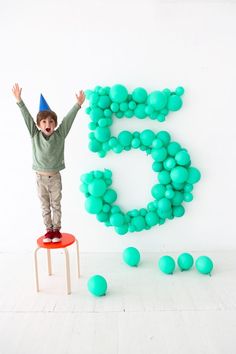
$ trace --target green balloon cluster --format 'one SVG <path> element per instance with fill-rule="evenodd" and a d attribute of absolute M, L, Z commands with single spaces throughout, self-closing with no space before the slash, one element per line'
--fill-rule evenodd
<path fill-rule="evenodd" d="M 132 267 L 137 267 L 140 261 L 140 252 L 134 247 L 127 247 L 123 252 L 123 259 L 126 264 Z"/>
<path fill-rule="evenodd" d="M 84 193 L 86 198 L 85 205 L 86 210 L 92 214 L 97 214 L 97 218 L 100 222 L 104 222 L 108 226 L 114 226 L 117 233 L 121 235 L 131 232 L 147 230 L 156 225 L 164 224 L 167 219 L 184 216 L 185 208 L 182 204 L 193 200 L 193 185 L 199 181 L 201 177 L 199 170 L 191 166 L 191 162 L 189 154 L 186 149 L 182 148 L 180 144 L 172 141 L 169 133 L 165 131 L 161 131 L 156 134 L 150 130 L 146 130 L 140 133 L 137 132 L 132 135 L 129 131 L 125 131 L 119 134 L 118 139 L 125 147 L 130 147 L 130 143 L 135 140 L 138 145 L 142 144 L 143 148 L 153 159 L 152 170 L 157 173 L 157 182 L 151 189 L 151 194 L 154 199 L 150 201 L 145 208 L 131 210 L 127 212 L 121 210 L 119 206 L 114 204 L 117 198 L 117 192 L 111 188 L 112 180 L 112 173 L 110 170 L 100 171 L 92 171 L 81 176 L 82 183 L 80 190 Z"/>
<path fill-rule="evenodd" d="M 132 148 L 139 148 L 145 150 L 152 144 L 152 133 L 148 132 L 144 133 L 142 138 L 128 132 L 122 132 L 118 138 L 112 137 L 110 129 L 112 122 L 112 118 L 115 117 L 119 119 L 124 117 L 129 118 L 135 117 L 142 119 L 149 117 L 153 120 L 161 122 L 165 121 L 166 117 L 170 111 L 178 111 L 182 106 L 182 96 L 184 92 L 183 87 L 178 87 L 173 92 L 168 89 L 160 91 L 155 91 L 148 94 L 144 88 L 140 87 L 135 88 L 129 95 L 127 88 L 119 83 L 111 87 L 106 87 L 96 86 L 94 90 L 86 90 L 86 97 L 89 101 L 89 107 L 87 107 L 86 112 L 90 117 L 91 121 L 88 126 L 91 131 L 89 135 L 90 140 L 89 145 L 89 149 L 93 152 L 98 153 L 100 157 L 106 156 L 107 152 L 111 150 L 116 153 L 120 153 L 124 150 L 129 150 Z"/>
<path fill-rule="evenodd" d="M 88 289 L 90 293 L 97 297 L 103 296 L 106 294 L 107 288 L 107 284 L 106 280 L 103 276 L 99 275 L 95 275 L 91 277 L 90 277 L 87 284 Z"/>

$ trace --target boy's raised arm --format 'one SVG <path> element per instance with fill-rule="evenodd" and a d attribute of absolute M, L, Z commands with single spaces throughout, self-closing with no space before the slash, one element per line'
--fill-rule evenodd
<path fill-rule="evenodd" d="M 38 130 L 33 118 L 29 112 L 27 108 L 22 100 L 21 96 L 22 88 L 19 87 L 18 83 L 17 83 L 13 86 L 12 91 L 14 96 L 16 100 L 16 102 L 20 109 L 25 121 L 27 127 L 29 131 L 31 136 L 35 136 L 34 135 Z"/>
<path fill-rule="evenodd" d="M 85 99 L 85 95 L 83 91 L 80 91 L 79 94 L 76 94 L 76 103 L 68 113 L 63 119 L 58 129 L 63 135 L 65 137 L 66 137 L 70 130 L 75 118 L 78 111 L 81 107 Z"/>

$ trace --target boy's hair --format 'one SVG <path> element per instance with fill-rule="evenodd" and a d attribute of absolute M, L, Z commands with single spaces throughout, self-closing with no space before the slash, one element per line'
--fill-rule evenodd
<path fill-rule="evenodd" d="M 37 114 L 36 121 L 38 126 L 40 125 L 40 121 L 49 117 L 53 119 L 55 123 L 55 126 L 57 126 L 57 116 L 55 112 L 47 110 L 43 111 L 41 111 Z"/>

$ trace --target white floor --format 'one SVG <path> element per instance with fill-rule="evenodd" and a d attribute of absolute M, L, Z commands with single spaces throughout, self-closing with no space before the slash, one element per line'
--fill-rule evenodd
<path fill-rule="evenodd" d="M 182 273 L 177 269 L 174 275 L 168 276 L 161 274 L 157 267 L 157 261 L 162 254 L 143 254 L 139 268 L 131 268 L 122 263 L 121 254 L 81 254 L 81 268 L 82 276 L 80 280 L 76 279 L 75 251 L 70 248 L 72 279 L 72 294 L 67 296 L 64 269 L 64 255 L 59 250 L 52 253 L 53 274 L 50 278 L 47 274 L 46 253 L 41 249 L 39 256 L 41 293 L 35 293 L 33 254 L 0 254 L 0 354 L 134 354 L 204 354 L 236 354 L 236 252 L 206 253 L 215 261 L 215 269 L 211 277 L 199 274 L 195 269 Z M 95 298 L 87 292 L 87 279 L 94 274 L 102 274 L 108 280 L 108 293 L 105 297 Z M 176 258 L 178 254 L 168 253 Z M 195 257 L 203 253 L 193 253 Z"/>

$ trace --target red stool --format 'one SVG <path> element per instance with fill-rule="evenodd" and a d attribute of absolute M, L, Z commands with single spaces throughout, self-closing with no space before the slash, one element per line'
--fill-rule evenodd
<path fill-rule="evenodd" d="M 74 243 L 76 243 L 77 259 L 77 264 L 78 278 L 80 277 L 79 256 L 79 251 L 78 240 L 73 235 L 66 233 L 62 233 L 62 238 L 60 242 L 56 243 L 43 243 L 43 240 L 44 236 L 38 237 L 37 242 L 38 246 L 34 253 L 35 264 L 36 286 L 37 292 L 39 292 L 39 287 L 38 266 L 37 253 L 40 248 L 44 248 L 47 249 L 48 269 L 49 276 L 50 275 L 52 275 L 51 256 L 51 249 L 58 249 L 63 248 L 65 253 L 66 275 L 67 290 L 67 294 L 71 294 L 71 290 L 70 269 L 69 254 L 67 248 L 69 246 L 73 244 Z"/>

